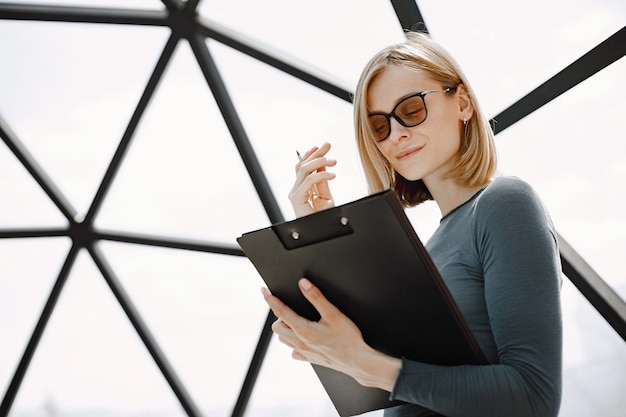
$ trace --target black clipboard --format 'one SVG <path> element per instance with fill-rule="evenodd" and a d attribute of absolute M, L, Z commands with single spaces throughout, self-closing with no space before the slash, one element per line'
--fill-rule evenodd
<path fill-rule="evenodd" d="M 243 234 L 237 241 L 272 293 L 301 315 L 312 320 L 319 320 L 319 314 L 298 290 L 297 281 L 304 276 L 310 279 L 330 301 L 355 322 L 367 343 L 374 348 L 390 355 L 440 365 L 483 364 L 488 363 L 426 250 L 411 225 L 395 192 L 387 190 L 355 201 L 291 221 L 279 223 L 263 229 Z M 375 388 L 363 387 L 351 377 L 328 368 L 312 365 L 340 416 L 345 417 L 402 404 L 398 401 L 390 401 L 388 392 Z"/>

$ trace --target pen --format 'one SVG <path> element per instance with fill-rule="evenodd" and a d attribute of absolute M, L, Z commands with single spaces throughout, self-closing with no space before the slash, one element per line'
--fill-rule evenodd
<path fill-rule="evenodd" d="M 316 186 L 314 184 L 312 192 L 314 196 L 319 197 Z M 304 160 L 298 150 L 296 150 L 296 153 L 298 158 L 300 162 L 303 162 Z"/>

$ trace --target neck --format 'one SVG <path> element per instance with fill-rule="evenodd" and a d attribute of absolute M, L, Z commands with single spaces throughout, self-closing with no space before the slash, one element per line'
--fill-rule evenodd
<path fill-rule="evenodd" d="M 481 187 L 471 187 L 459 185 L 452 179 L 445 179 L 441 180 L 424 182 L 436 202 L 441 212 L 442 217 L 446 216 L 450 212 L 461 205 L 466 202 L 479 191 Z"/>

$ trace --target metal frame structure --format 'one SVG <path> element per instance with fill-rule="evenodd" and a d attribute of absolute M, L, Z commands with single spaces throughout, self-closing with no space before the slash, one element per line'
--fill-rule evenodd
<path fill-rule="evenodd" d="M 179 41 L 184 38 L 189 42 L 207 83 L 212 92 L 236 146 L 271 222 L 279 222 L 284 219 L 205 41 L 211 38 L 295 77 L 345 101 L 351 102 L 351 92 L 300 64 L 289 60 L 259 44 L 198 15 L 197 10 L 199 0 L 161 0 L 166 9 L 155 11 L 0 3 L 0 19 L 9 20 L 119 24 L 170 27 L 171 33 L 86 215 L 82 219 L 0 115 L 0 137 L 69 222 L 68 228 L 0 229 L 0 239 L 64 236 L 72 238 L 71 248 L 0 405 L 0 417 L 8 414 L 33 356 L 80 249 L 86 249 L 188 415 L 201 416 L 201 412 L 184 386 L 96 244 L 100 241 L 113 241 L 237 256 L 244 256 L 239 248 L 232 246 L 218 246 L 202 242 L 126 233 L 117 233 L 95 230 L 94 221 L 132 141 L 139 122 L 152 98 Z M 491 122 L 497 134 L 575 86 L 626 55 L 626 26 L 495 117 Z M 559 237 L 563 272 L 626 342 L 626 304 L 563 238 Z M 239 395 L 232 412 L 233 417 L 243 417 L 270 342 L 272 316 L 269 312 Z M 403 29 L 428 30 L 415 0 L 390 0 Z"/>

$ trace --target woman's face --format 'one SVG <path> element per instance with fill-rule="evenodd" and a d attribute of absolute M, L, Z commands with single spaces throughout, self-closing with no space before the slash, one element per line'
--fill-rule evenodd
<path fill-rule="evenodd" d="M 457 154 L 460 146 L 460 135 L 463 118 L 457 98 L 458 91 L 448 93 L 436 92 L 429 93 L 424 97 L 427 109 L 427 118 L 419 125 L 412 127 L 404 127 L 394 117 L 390 118 L 391 131 L 387 138 L 377 143 L 378 148 L 396 171 L 408 180 L 423 180 L 427 186 L 429 179 L 441 178 L 447 173 Z M 430 90 L 442 91 L 445 87 L 432 80 L 424 71 L 413 71 L 393 66 L 386 69 L 374 78 L 370 85 L 367 97 L 368 113 L 378 112 L 383 113 L 390 113 L 397 104 L 405 98 L 419 92 Z"/>

